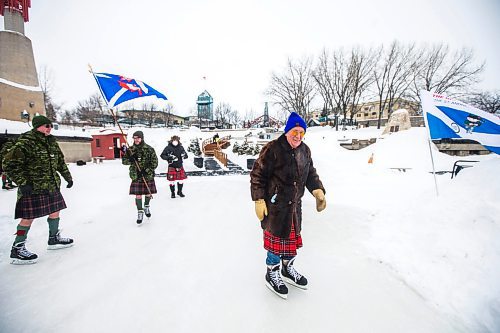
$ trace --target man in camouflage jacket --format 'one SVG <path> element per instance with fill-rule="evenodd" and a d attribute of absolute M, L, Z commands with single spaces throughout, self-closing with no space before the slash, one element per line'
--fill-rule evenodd
<path fill-rule="evenodd" d="M 67 247 L 73 244 L 73 239 L 59 237 L 59 211 L 67 207 L 60 191 L 61 180 L 59 174 L 66 180 L 68 188 L 72 187 L 73 181 L 69 170 L 64 160 L 64 156 L 54 136 L 51 135 L 52 124 L 50 120 L 43 116 L 35 116 L 32 121 L 33 129 L 21 135 L 2 161 L 2 165 L 7 175 L 19 185 L 18 192 L 18 198 L 15 210 L 15 218 L 22 218 L 17 228 L 16 237 L 11 252 L 12 263 L 16 264 L 35 263 L 38 256 L 26 250 L 25 245 L 27 234 L 35 218 L 48 215 L 49 233 L 48 249 L 55 249 Z"/>
<path fill-rule="evenodd" d="M 133 135 L 134 144 L 130 148 L 125 150 L 122 159 L 122 164 L 129 165 L 129 175 L 132 181 L 130 187 L 129 194 L 135 195 L 135 200 L 138 213 L 137 224 L 141 224 L 143 219 L 144 213 L 147 217 L 151 217 L 150 206 L 150 201 L 153 194 L 157 193 L 154 177 L 155 175 L 155 170 L 158 165 L 158 159 L 155 150 L 150 146 L 144 142 L 144 135 L 142 131 L 136 131 Z M 144 210 L 142 206 L 142 195 L 145 195 Z"/>

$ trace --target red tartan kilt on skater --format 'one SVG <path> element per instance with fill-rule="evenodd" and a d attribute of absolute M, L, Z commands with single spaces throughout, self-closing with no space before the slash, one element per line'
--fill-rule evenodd
<path fill-rule="evenodd" d="M 146 187 L 145 183 L 141 178 L 140 180 L 136 180 L 131 182 L 129 193 L 131 195 L 142 195 L 155 194 L 158 192 L 157 191 L 154 179 L 146 181 L 146 182 L 148 186 Z M 150 192 L 149 193 L 148 188 L 149 187 Z"/>
<path fill-rule="evenodd" d="M 167 178 L 170 181 L 178 181 L 186 179 L 187 177 L 186 175 L 183 167 L 180 168 L 168 167 Z"/>
<path fill-rule="evenodd" d="M 297 256 L 297 249 L 303 247 L 301 235 L 295 233 L 294 227 L 292 222 L 291 232 L 288 239 L 276 236 L 265 230 L 264 231 L 264 248 L 268 251 L 280 256 L 293 257 Z"/>
<path fill-rule="evenodd" d="M 38 194 L 34 194 L 27 196 L 23 196 L 19 198 L 16 204 L 15 211 L 15 219 L 21 218 L 24 219 L 34 219 L 40 217 L 46 216 L 59 211 L 63 209 L 67 208 L 66 204 L 62 195 L 60 191 L 50 192 L 52 193 Z"/>

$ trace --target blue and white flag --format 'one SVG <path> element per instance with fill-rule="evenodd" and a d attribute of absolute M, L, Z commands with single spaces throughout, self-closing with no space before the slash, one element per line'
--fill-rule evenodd
<path fill-rule="evenodd" d="M 492 152 L 500 155 L 500 118 L 497 114 L 488 113 L 466 104 L 439 94 L 434 94 L 427 91 L 421 91 L 421 101 L 431 139 L 454 138 L 475 140 Z"/>
<path fill-rule="evenodd" d="M 141 81 L 129 78 L 119 75 L 104 73 L 93 73 L 99 87 L 103 96 L 106 100 L 110 108 L 127 101 L 140 97 L 155 96 L 159 98 L 167 100 L 166 96 L 145 83 Z"/>

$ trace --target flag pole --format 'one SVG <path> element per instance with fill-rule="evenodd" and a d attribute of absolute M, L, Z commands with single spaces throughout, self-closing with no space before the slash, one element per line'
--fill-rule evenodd
<path fill-rule="evenodd" d="M 120 131 L 127 148 L 127 151 L 131 148 L 128 142 L 124 132 L 120 124 L 117 119 L 112 107 L 110 107 L 100 85 L 90 64 L 88 64 L 89 70 L 89 72 L 93 75 L 96 80 L 98 86 L 102 96 L 103 96 L 106 103 L 110 111 L 115 123 L 118 125 Z M 147 182 L 143 174 L 142 179 L 148 191 L 151 198 L 152 199 L 153 198 L 153 194 L 152 194 Z M 140 172 L 142 171 L 139 164 L 137 160 L 134 160 L 136 168 Z"/>
<path fill-rule="evenodd" d="M 431 144 L 430 128 L 429 127 L 427 119 L 427 113 L 423 106 L 424 104 L 422 101 L 422 91 L 420 95 L 422 110 L 424 113 L 424 122 L 427 129 L 428 139 L 428 144 L 431 160 L 434 181 L 436 193 L 436 196 L 439 197 L 439 194 L 437 182 L 435 167 L 433 155 Z"/>

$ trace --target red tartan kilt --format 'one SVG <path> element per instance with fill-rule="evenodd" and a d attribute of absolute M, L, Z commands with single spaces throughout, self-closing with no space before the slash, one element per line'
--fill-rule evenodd
<path fill-rule="evenodd" d="M 142 179 L 140 180 L 132 181 L 130 187 L 129 194 L 132 195 L 141 195 L 150 194 L 150 193 L 143 180 Z M 157 191 L 154 179 L 146 181 L 147 184 L 152 195 L 153 194 L 157 193 Z"/>
<path fill-rule="evenodd" d="M 168 167 L 167 178 L 170 181 L 174 181 L 183 180 L 187 178 L 183 167 L 179 168 Z"/>
<path fill-rule="evenodd" d="M 35 194 L 28 196 L 23 196 L 19 198 L 16 204 L 15 211 L 15 219 L 21 218 L 26 219 L 32 219 L 49 215 L 53 213 L 61 210 L 67 208 L 66 204 L 62 195 L 60 191 L 50 193 L 42 194 Z"/>
<path fill-rule="evenodd" d="M 292 229 L 288 239 L 278 237 L 265 230 L 264 231 L 264 248 L 268 251 L 280 256 L 297 256 L 297 249 L 303 246 L 301 235 L 295 233 L 294 227 L 292 222 Z"/>

